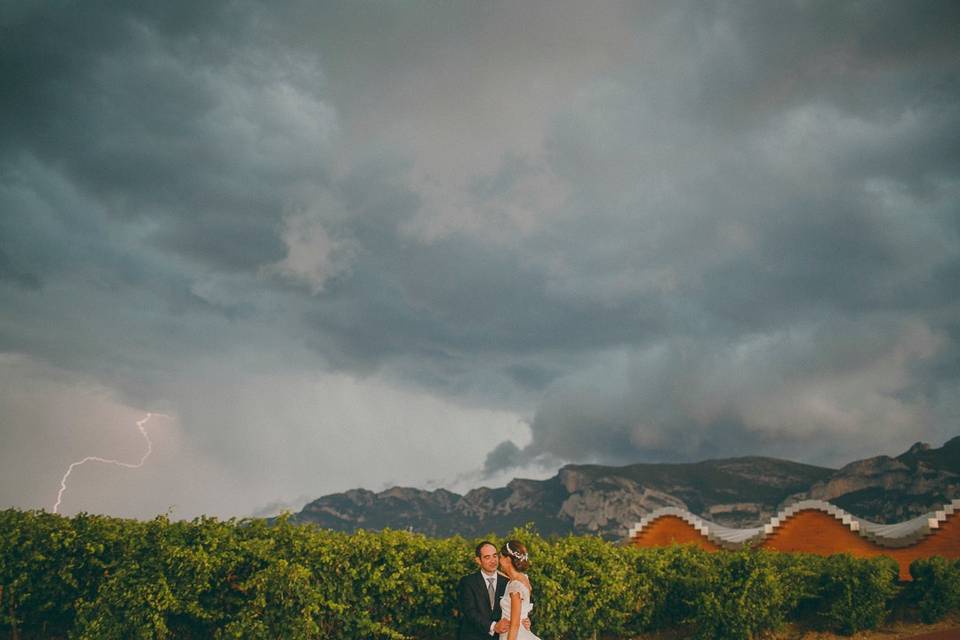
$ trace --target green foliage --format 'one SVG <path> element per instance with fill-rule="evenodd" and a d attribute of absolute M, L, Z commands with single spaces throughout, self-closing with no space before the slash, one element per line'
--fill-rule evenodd
<path fill-rule="evenodd" d="M 120 640 L 126 638 L 145 640 L 168 638 L 171 632 L 167 622 L 167 616 L 176 606 L 177 600 L 165 577 L 142 570 L 135 562 L 131 562 L 114 575 L 103 582 L 93 602 L 80 599 L 76 602 L 79 632 L 77 638 L 84 640 Z"/>
<path fill-rule="evenodd" d="M 690 635 L 702 638 L 752 638 L 780 627 L 784 622 L 795 618 L 802 604 L 815 595 L 820 557 L 750 550 L 726 553 L 711 553 L 695 546 L 674 546 L 669 548 L 636 550 L 635 573 L 646 576 L 649 586 L 644 605 L 632 628 L 634 632 L 685 625 L 690 629 Z"/>
<path fill-rule="evenodd" d="M 837 554 L 820 561 L 822 568 L 817 596 L 819 600 L 817 614 L 828 628 L 845 635 L 851 635 L 857 631 L 876 628 L 888 616 L 890 603 L 898 591 L 897 585 L 898 567 L 894 560 L 885 557 L 866 559 L 856 558 L 849 554 Z"/>
<path fill-rule="evenodd" d="M 776 629 L 783 624 L 789 611 L 790 600 L 771 552 L 746 550 L 734 553 L 713 554 L 713 570 L 708 573 L 708 588 L 699 593 L 695 603 L 697 635 L 701 638 L 728 638 L 732 640 L 746 640 L 755 637 L 762 632 Z"/>
<path fill-rule="evenodd" d="M 910 566 L 910 572 L 913 579 L 909 589 L 909 600 L 915 607 L 922 621 L 926 623 L 932 623 L 943 619 L 948 613 L 960 611 L 960 562 L 939 557 L 932 557 L 914 560 Z"/>
<path fill-rule="evenodd" d="M 592 638 L 598 629 L 610 634 L 622 634 L 643 625 L 646 604 L 650 601 L 651 584 L 647 577 L 635 572 L 635 549 L 616 547 L 598 538 L 568 536 L 549 543 L 535 536 L 517 534 L 513 536 L 526 542 L 533 560 L 529 576 L 535 590 L 533 619 L 539 636 L 555 638 Z"/>
<path fill-rule="evenodd" d="M 476 568 L 472 559 L 475 542 L 458 537 L 435 539 L 403 531 L 340 533 L 288 521 L 197 519 L 191 522 L 171 522 L 165 517 L 143 522 L 82 514 L 69 518 L 41 512 L 0 511 L 0 634 L 28 637 L 115 638 L 190 640 L 252 638 L 426 640 L 453 637 L 456 627 L 456 584 L 460 577 Z M 552 640 L 631 636 L 661 628 L 680 627 L 701 638 L 756 638 L 790 620 L 815 619 L 826 627 L 848 633 L 876 626 L 883 619 L 895 594 L 896 566 L 888 559 L 861 560 L 846 556 L 822 557 L 748 550 L 734 553 L 709 553 L 694 546 L 648 549 L 614 545 L 591 536 L 542 538 L 530 526 L 511 532 L 530 549 L 534 632 Z M 927 620 L 936 618 L 960 600 L 960 573 L 956 563 L 932 560 L 915 562 L 911 596 Z"/>
<path fill-rule="evenodd" d="M 307 567 L 281 559 L 269 565 L 238 585 L 237 589 L 247 595 L 246 606 L 239 611 L 238 615 L 215 634 L 215 638 L 266 639 L 281 637 L 299 640 L 322 637 L 335 637 L 339 619 L 347 617 L 347 606 L 327 600 L 318 587 L 316 579 Z"/>
<path fill-rule="evenodd" d="M 655 549 L 647 550 L 645 556 L 646 564 L 652 569 L 651 573 L 656 579 L 654 591 L 657 595 L 657 605 L 654 609 L 651 616 L 654 626 L 660 628 L 695 622 L 697 615 L 697 605 L 703 594 L 711 589 L 711 575 L 714 569 L 714 559 L 712 554 L 696 546 L 673 546 L 665 550 Z"/>

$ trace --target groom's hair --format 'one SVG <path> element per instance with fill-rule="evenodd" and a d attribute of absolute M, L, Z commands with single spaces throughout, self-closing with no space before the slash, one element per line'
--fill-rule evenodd
<path fill-rule="evenodd" d="M 481 557 L 481 552 L 483 547 L 488 545 L 492 546 L 496 551 L 496 546 L 491 542 L 485 540 L 480 542 L 475 549 L 475 557 Z"/>

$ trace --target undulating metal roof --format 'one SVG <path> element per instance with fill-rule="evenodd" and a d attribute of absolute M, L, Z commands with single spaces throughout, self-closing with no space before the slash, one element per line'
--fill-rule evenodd
<path fill-rule="evenodd" d="M 941 509 L 910 520 L 894 524 L 879 524 L 855 516 L 828 502 L 817 500 L 806 500 L 797 502 L 787 507 L 761 527 L 742 529 L 726 527 L 704 519 L 684 509 L 669 507 L 658 509 L 645 516 L 629 530 L 628 539 L 633 539 L 659 518 L 666 516 L 674 516 L 688 523 L 706 538 L 718 546 L 733 550 L 739 549 L 747 545 L 757 545 L 772 534 L 787 520 L 801 511 L 816 510 L 830 515 L 850 530 L 880 546 L 888 548 L 898 548 L 912 546 L 934 531 L 952 514 L 960 509 L 960 499 L 952 501 Z"/>

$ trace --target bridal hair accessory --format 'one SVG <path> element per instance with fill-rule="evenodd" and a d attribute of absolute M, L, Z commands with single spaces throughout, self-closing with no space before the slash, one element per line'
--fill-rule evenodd
<path fill-rule="evenodd" d="M 519 561 L 528 561 L 528 553 L 520 553 L 512 549 L 508 541 L 506 544 L 506 549 L 509 555 Z"/>

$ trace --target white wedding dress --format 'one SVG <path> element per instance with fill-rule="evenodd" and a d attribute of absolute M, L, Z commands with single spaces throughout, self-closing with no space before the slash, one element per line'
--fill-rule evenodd
<path fill-rule="evenodd" d="M 530 600 L 530 592 L 524 583 L 518 580 L 513 580 L 508 583 L 505 592 L 501 599 L 502 617 L 512 619 L 511 602 L 510 594 L 516 592 L 520 594 L 521 602 L 521 610 L 519 614 L 520 619 L 528 618 L 533 606 Z M 540 638 L 527 629 L 521 623 L 516 640 L 540 640 Z M 500 633 L 499 640 L 505 640 L 508 638 L 509 632 Z"/>

